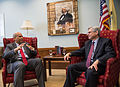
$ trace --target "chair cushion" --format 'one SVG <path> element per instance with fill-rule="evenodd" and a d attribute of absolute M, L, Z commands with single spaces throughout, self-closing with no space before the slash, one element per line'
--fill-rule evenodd
<path fill-rule="evenodd" d="M 35 74 L 35 72 L 33 71 L 27 71 L 26 70 L 25 75 Z M 9 73 L 8 72 L 7 77 L 13 77 L 15 75 L 13 73 Z"/>
<path fill-rule="evenodd" d="M 24 80 L 36 79 L 34 78 L 36 78 L 36 75 L 34 71 L 26 71 L 24 76 Z M 5 77 L 6 79 L 5 83 L 12 83 L 14 79 L 14 74 L 12 74 L 8 73 L 6 77 Z"/>

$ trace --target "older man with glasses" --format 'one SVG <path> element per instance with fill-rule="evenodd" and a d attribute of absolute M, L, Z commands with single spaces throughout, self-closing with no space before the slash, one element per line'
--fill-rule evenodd
<path fill-rule="evenodd" d="M 100 37 L 100 28 L 98 27 L 92 27 L 88 28 L 88 38 L 89 40 L 85 42 L 85 45 L 81 48 L 75 51 L 68 53 L 64 56 L 64 60 L 68 60 L 71 56 L 80 56 L 85 55 L 85 60 L 81 62 L 76 64 L 72 64 L 68 66 L 67 74 L 66 79 L 64 86 L 65 87 L 75 87 L 75 84 L 76 78 L 80 76 L 82 72 L 85 72 L 86 82 L 85 87 L 97 87 L 98 77 L 100 75 L 104 74 L 106 65 L 106 62 L 109 58 L 117 56 L 116 55 L 114 49 L 112 45 L 112 41 L 109 39 Z"/>

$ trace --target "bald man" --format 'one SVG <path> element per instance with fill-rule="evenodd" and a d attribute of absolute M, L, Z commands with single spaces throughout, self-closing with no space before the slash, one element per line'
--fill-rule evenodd
<path fill-rule="evenodd" d="M 4 59 L 8 60 L 7 67 L 7 72 L 10 73 L 14 73 L 14 87 L 24 87 L 24 74 L 26 70 L 35 70 L 38 82 L 39 87 L 45 87 L 43 76 L 43 71 L 42 60 L 39 58 L 33 58 L 37 55 L 37 51 L 31 46 L 27 43 L 23 42 L 23 35 L 19 32 L 15 33 L 14 32 L 13 37 L 15 42 L 13 43 L 8 44 L 5 49 L 3 56 Z M 22 56 L 23 57 L 20 51 L 22 49 L 24 55 L 27 61 L 27 64 L 23 62 Z"/>

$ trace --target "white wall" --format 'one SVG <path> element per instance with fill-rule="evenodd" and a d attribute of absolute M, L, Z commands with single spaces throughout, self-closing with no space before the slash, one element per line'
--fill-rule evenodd
<path fill-rule="evenodd" d="M 55 2 L 61 0 L 0 0 L 0 12 L 4 13 L 5 15 L 5 37 L 12 37 L 13 33 L 16 32 L 22 32 L 25 37 L 27 33 L 25 30 L 21 30 L 20 27 L 22 24 L 24 20 L 31 20 L 33 25 L 36 28 L 33 30 L 28 31 L 29 36 L 36 36 L 38 39 L 38 47 L 41 48 L 53 47 L 56 45 L 62 46 L 65 47 L 74 47 L 78 46 L 77 38 L 78 34 L 77 35 L 73 35 L 55 36 L 48 36 L 47 16 L 47 8 L 46 3 Z M 87 28 L 90 26 L 98 26 L 99 24 L 99 0 L 78 0 L 79 18 L 79 32 L 82 33 L 87 33 Z"/>

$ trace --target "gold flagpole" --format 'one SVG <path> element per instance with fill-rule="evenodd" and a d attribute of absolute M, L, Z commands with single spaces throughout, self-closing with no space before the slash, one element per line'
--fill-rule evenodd
<path fill-rule="evenodd" d="M 114 4 L 114 1 L 113 0 L 109 0 L 109 11 L 111 20 L 110 29 L 111 30 L 117 30 L 117 19 L 116 12 Z"/>

